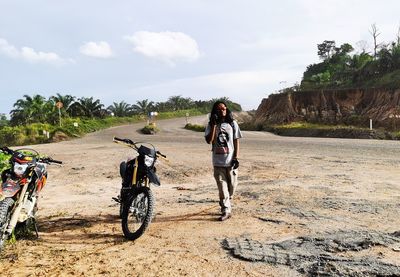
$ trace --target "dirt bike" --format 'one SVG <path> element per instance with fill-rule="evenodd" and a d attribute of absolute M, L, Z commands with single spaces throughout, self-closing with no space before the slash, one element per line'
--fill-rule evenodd
<path fill-rule="evenodd" d="M 47 178 L 47 174 L 46 165 L 51 163 L 62 164 L 62 162 L 53 159 L 49 157 L 40 157 L 39 153 L 33 149 L 27 148 L 12 150 L 7 147 L 1 147 L 0 151 L 11 156 L 9 160 L 11 167 L 5 170 L 1 173 L 2 183 L 0 190 L 0 251 L 4 247 L 4 243 L 12 236 L 16 227 L 21 226 L 28 227 L 33 226 L 36 233 L 36 237 L 38 237 L 38 230 L 35 217 L 37 210 L 38 195 L 45 185 Z"/>
<path fill-rule="evenodd" d="M 122 144 L 135 150 L 139 155 L 120 164 L 120 173 L 122 180 L 122 186 L 119 197 L 113 199 L 120 204 L 120 216 L 122 220 L 122 228 L 124 236 L 129 240 L 134 240 L 140 237 L 148 227 L 153 217 L 154 205 L 154 196 L 150 188 L 150 184 L 160 186 L 160 181 L 156 173 L 155 161 L 159 158 L 166 158 L 166 156 L 157 151 L 153 145 L 149 143 L 135 142 L 129 139 L 123 139 L 114 137 L 112 141 Z M 151 146 L 149 147 L 145 146 L 144 144 Z"/>

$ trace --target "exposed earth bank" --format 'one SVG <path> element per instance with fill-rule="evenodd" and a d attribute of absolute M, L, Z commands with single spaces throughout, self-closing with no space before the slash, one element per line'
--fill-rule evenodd
<path fill-rule="evenodd" d="M 295 121 L 300 121 L 334 125 L 341 124 L 357 126 L 368 128 L 370 120 L 372 118 L 374 127 L 382 127 L 386 130 L 392 130 L 397 129 L 400 124 L 400 89 L 329 89 L 325 90 L 301 91 L 294 92 L 290 91 L 277 94 L 272 94 L 267 98 L 263 99 L 255 114 L 255 124 L 283 124 Z"/>

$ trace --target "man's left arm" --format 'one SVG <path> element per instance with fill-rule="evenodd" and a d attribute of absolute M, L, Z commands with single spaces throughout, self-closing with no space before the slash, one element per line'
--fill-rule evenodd
<path fill-rule="evenodd" d="M 242 138 L 242 134 L 240 130 L 240 128 L 236 121 L 233 122 L 234 126 L 233 143 L 234 148 L 233 159 L 238 159 L 239 157 L 240 150 L 240 146 L 239 139 Z"/>

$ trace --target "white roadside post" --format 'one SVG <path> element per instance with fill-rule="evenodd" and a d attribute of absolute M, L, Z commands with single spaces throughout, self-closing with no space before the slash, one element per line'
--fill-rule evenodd
<path fill-rule="evenodd" d="M 395 121 L 394 127 L 394 131 L 397 131 L 397 120 L 400 119 L 400 114 L 396 114 L 395 116 L 395 120 L 394 123 Z"/>
<path fill-rule="evenodd" d="M 158 112 L 151 112 L 151 123 L 155 128 L 156 124 L 156 117 L 158 114 Z"/>
<path fill-rule="evenodd" d="M 370 130 L 372 130 L 372 119 L 370 119 Z"/>

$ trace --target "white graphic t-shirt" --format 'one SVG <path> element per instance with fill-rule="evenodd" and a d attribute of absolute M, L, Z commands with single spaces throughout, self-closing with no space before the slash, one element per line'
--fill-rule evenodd
<path fill-rule="evenodd" d="M 233 140 L 243 138 L 239 127 L 235 119 L 232 123 L 234 127 L 233 129 L 230 123 L 221 123 L 216 126 L 216 137 L 215 141 L 212 146 L 213 155 L 212 156 L 213 165 L 220 167 L 227 167 L 231 166 L 231 163 L 233 156 L 234 149 Z M 205 132 L 206 137 L 211 131 L 210 125 L 207 125 Z"/>

